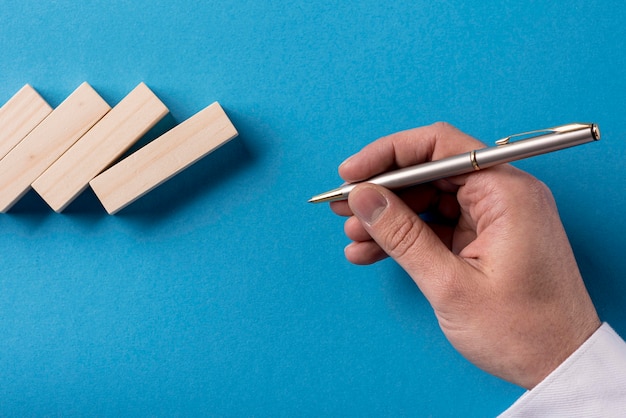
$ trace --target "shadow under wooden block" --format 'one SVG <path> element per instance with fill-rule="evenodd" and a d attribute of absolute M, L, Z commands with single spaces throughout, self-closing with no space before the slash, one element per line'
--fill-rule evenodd
<path fill-rule="evenodd" d="M 197 212 L 195 216 L 214 220 L 218 219 L 233 206 L 237 206 L 241 201 L 238 193 L 236 199 L 229 198 L 224 201 L 224 187 L 232 187 L 237 188 L 237 193 L 241 192 L 241 178 L 250 178 L 246 173 L 253 158 L 250 154 L 248 146 L 241 136 L 241 131 L 236 141 L 230 141 L 221 147 L 215 152 L 205 157 L 120 211 L 115 215 L 127 220 L 135 227 L 143 228 L 147 231 L 155 227 L 163 227 L 164 222 L 182 232 L 185 227 L 173 220 L 183 211 L 192 210 L 194 206 L 203 201 L 210 201 L 211 205 L 203 205 L 201 215 Z"/>
<path fill-rule="evenodd" d="M 237 131 L 219 104 L 216 102 L 153 141 L 102 173 L 90 182 L 92 188 L 109 214 L 115 213 L 210 153 L 238 135 Z"/>
<path fill-rule="evenodd" d="M 32 183 L 37 178 L 99 120 L 109 111 L 110 107 L 89 84 L 83 83 L 0 161 L 0 212 L 6 212 L 29 190 Z"/>
<path fill-rule="evenodd" d="M 21 89 L 4 105 L 0 109 L 0 159 L 2 158 L 18 144 L 23 139 L 47 116 L 52 112 L 52 108 L 37 92 L 34 88 L 27 84 Z"/>
<path fill-rule="evenodd" d="M 144 83 L 141 83 L 133 90 L 117 105 L 111 110 L 40 176 L 32 184 L 33 189 L 57 212 L 63 211 L 88 185 L 92 179 L 108 167 L 168 113 L 168 109 Z"/>

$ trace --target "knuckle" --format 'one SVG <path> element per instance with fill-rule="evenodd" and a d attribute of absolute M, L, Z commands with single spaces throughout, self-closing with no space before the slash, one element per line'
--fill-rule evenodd
<path fill-rule="evenodd" d="M 434 123 L 431 126 L 434 130 L 444 132 L 448 132 L 452 130 L 456 130 L 456 128 L 451 124 L 447 122 L 443 121 L 438 121 Z"/>
<path fill-rule="evenodd" d="M 532 175 L 523 172 L 520 180 L 525 182 L 524 186 L 518 188 L 521 190 L 525 190 L 525 196 L 527 200 L 531 196 L 534 203 L 535 210 L 548 207 L 552 208 L 556 206 L 552 193 L 547 185 Z"/>
<path fill-rule="evenodd" d="M 534 190 L 536 191 L 537 195 L 541 197 L 544 201 L 551 201 L 554 199 L 551 191 L 547 185 L 543 182 L 535 178 L 534 185 Z"/>
<path fill-rule="evenodd" d="M 404 220 L 397 220 L 393 228 L 391 228 L 386 238 L 386 248 L 390 256 L 396 259 L 403 259 L 415 256 L 419 248 L 418 244 L 424 231 L 425 225 L 420 225 L 410 221 Z"/>

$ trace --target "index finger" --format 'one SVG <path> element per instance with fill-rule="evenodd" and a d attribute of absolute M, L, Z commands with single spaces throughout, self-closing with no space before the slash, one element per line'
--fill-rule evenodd
<path fill-rule="evenodd" d="M 441 159 L 450 156 L 484 147 L 481 142 L 466 134 L 451 125 L 444 122 L 439 122 L 431 125 L 400 132 L 381 138 L 371 143 L 342 163 L 339 168 L 339 174 L 347 182 L 352 183 L 365 180 L 373 176 L 389 170 Z"/>

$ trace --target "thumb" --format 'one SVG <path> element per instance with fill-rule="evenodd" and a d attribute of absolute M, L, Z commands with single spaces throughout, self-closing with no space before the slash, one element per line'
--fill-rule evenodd
<path fill-rule="evenodd" d="M 396 260 L 409 274 L 428 298 L 428 288 L 434 286 L 435 282 L 448 278 L 447 272 L 452 273 L 451 268 L 459 261 L 433 231 L 396 195 L 383 187 L 369 183 L 365 183 L 354 188 L 350 193 L 348 203 L 352 211 L 372 238 L 388 255 Z"/>

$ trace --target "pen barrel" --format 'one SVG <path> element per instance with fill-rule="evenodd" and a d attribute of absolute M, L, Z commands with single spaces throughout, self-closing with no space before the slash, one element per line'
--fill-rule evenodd
<path fill-rule="evenodd" d="M 562 131 L 507 143 L 493 147 L 484 148 L 469 152 L 381 174 L 364 181 L 365 182 L 380 185 L 390 189 L 400 189 L 472 172 L 494 166 L 591 142 L 600 138 L 600 132 L 597 125 L 591 124 L 582 128 L 568 131 Z M 346 184 L 337 189 L 315 197 L 311 201 L 330 201 L 347 199 L 349 194 L 359 183 L 354 184 Z M 576 124 L 576 129 L 582 124 Z"/>
<path fill-rule="evenodd" d="M 575 146 L 584 144 L 599 139 L 599 132 L 592 125 L 588 128 L 569 132 L 548 134 L 522 140 L 518 140 L 507 144 L 476 150 L 475 155 L 476 162 L 480 169 L 487 168 L 496 165 L 510 162 Z"/>
<path fill-rule="evenodd" d="M 408 167 L 379 175 L 366 181 L 392 189 L 404 188 L 462 174 L 474 171 L 474 166 L 472 162 L 471 153 L 457 155 L 434 161 L 425 163 L 415 166 Z"/>

